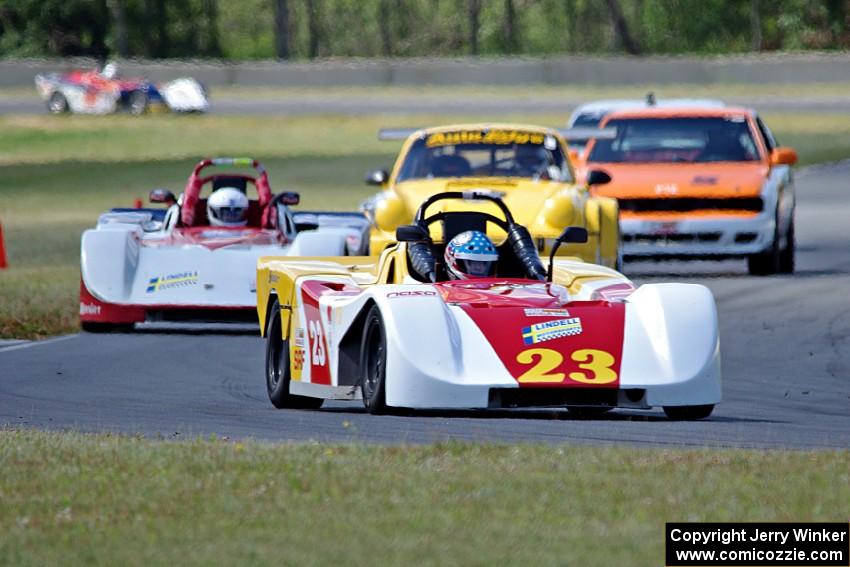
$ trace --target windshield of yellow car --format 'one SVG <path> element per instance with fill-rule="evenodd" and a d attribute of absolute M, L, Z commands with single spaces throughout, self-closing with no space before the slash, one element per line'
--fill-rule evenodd
<path fill-rule="evenodd" d="M 512 177 L 569 182 L 571 178 L 567 160 L 558 141 L 554 136 L 540 132 L 490 129 L 438 132 L 429 134 L 414 142 L 407 153 L 397 176 L 396 182 L 417 179 L 480 177 Z"/>
<path fill-rule="evenodd" d="M 616 128 L 616 138 L 595 141 L 587 161 L 598 163 L 691 163 L 755 161 L 759 159 L 759 153 L 745 116 L 727 116 L 723 117 L 692 117 L 613 119 L 606 123 L 605 128 Z"/>

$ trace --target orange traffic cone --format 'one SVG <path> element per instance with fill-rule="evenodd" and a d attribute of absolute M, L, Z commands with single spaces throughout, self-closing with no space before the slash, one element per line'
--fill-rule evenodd
<path fill-rule="evenodd" d="M 2 224 L 0 224 L 0 269 L 6 269 L 8 266 L 5 248 L 4 239 L 3 235 Z"/>

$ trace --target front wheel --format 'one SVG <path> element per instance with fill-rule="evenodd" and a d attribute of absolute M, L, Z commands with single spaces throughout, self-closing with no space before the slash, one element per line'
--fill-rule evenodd
<path fill-rule="evenodd" d="M 789 227 L 786 233 L 785 246 L 780 253 L 779 260 L 779 273 L 790 274 L 794 273 L 795 267 L 795 225 L 793 217 L 790 222 Z"/>
<path fill-rule="evenodd" d="M 679 421 L 688 421 L 705 419 L 710 416 L 714 408 L 713 404 L 707 405 L 681 406 L 664 406 L 663 409 L 669 419 Z"/>
<path fill-rule="evenodd" d="M 387 409 L 385 388 L 386 382 L 386 337 L 382 319 L 379 308 L 374 304 L 366 317 L 361 347 L 362 365 L 361 388 L 364 405 L 369 413 L 374 414 L 386 413 Z"/>
<path fill-rule="evenodd" d="M 781 253 L 779 241 L 779 221 L 777 216 L 775 223 L 775 228 L 772 242 L 769 248 L 762 252 L 751 255 L 747 258 L 748 264 L 748 272 L 752 275 L 762 276 L 775 274 L 780 272 Z"/>
<path fill-rule="evenodd" d="M 70 111 L 69 104 L 66 97 L 61 92 L 54 92 L 50 97 L 47 104 L 47 107 L 50 113 L 55 114 L 63 114 Z"/>
<path fill-rule="evenodd" d="M 302 409 L 318 409 L 323 404 L 323 399 L 292 395 L 289 391 L 291 379 L 291 371 L 289 361 L 289 342 L 282 339 L 280 309 L 279 302 L 274 300 L 267 324 L 266 365 L 266 377 L 267 393 L 272 404 L 279 409 L 287 408 Z"/>

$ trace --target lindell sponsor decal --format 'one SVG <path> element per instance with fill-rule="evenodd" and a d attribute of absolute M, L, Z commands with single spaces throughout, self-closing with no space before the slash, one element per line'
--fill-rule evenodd
<path fill-rule="evenodd" d="M 146 290 L 147 293 L 152 293 L 158 291 L 180 287 L 193 286 L 198 284 L 198 271 L 192 272 L 183 272 L 150 278 Z"/>
<path fill-rule="evenodd" d="M 582 334 L 582 328 L 580 318 L 576 317 L 535 324 L 522 329 L 522 335 L 525 344 L 529 345 L 574 335 Z"/>

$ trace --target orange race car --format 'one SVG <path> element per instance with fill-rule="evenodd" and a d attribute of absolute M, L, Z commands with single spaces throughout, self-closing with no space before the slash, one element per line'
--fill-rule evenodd
<path fill-rule="evenodd" d="M 795 198 L 791 167 L 797 160 L 797 153 L 791 148 L 780 147 L 767 127 L 753 110 L 741 108 L 692 107 L 688 108 L 652 108 L 611 112 L 600 124 L 611 136 L 590 140 L 579 171 L 602 170 L 613 178 L 609 184 L 592 188 L 594 195 L 618 198 L 624 257 L 634 259 L 715 259 L 746 256 L 750 273 L 759 275 L 794 272 L 794 220 Z"/>

